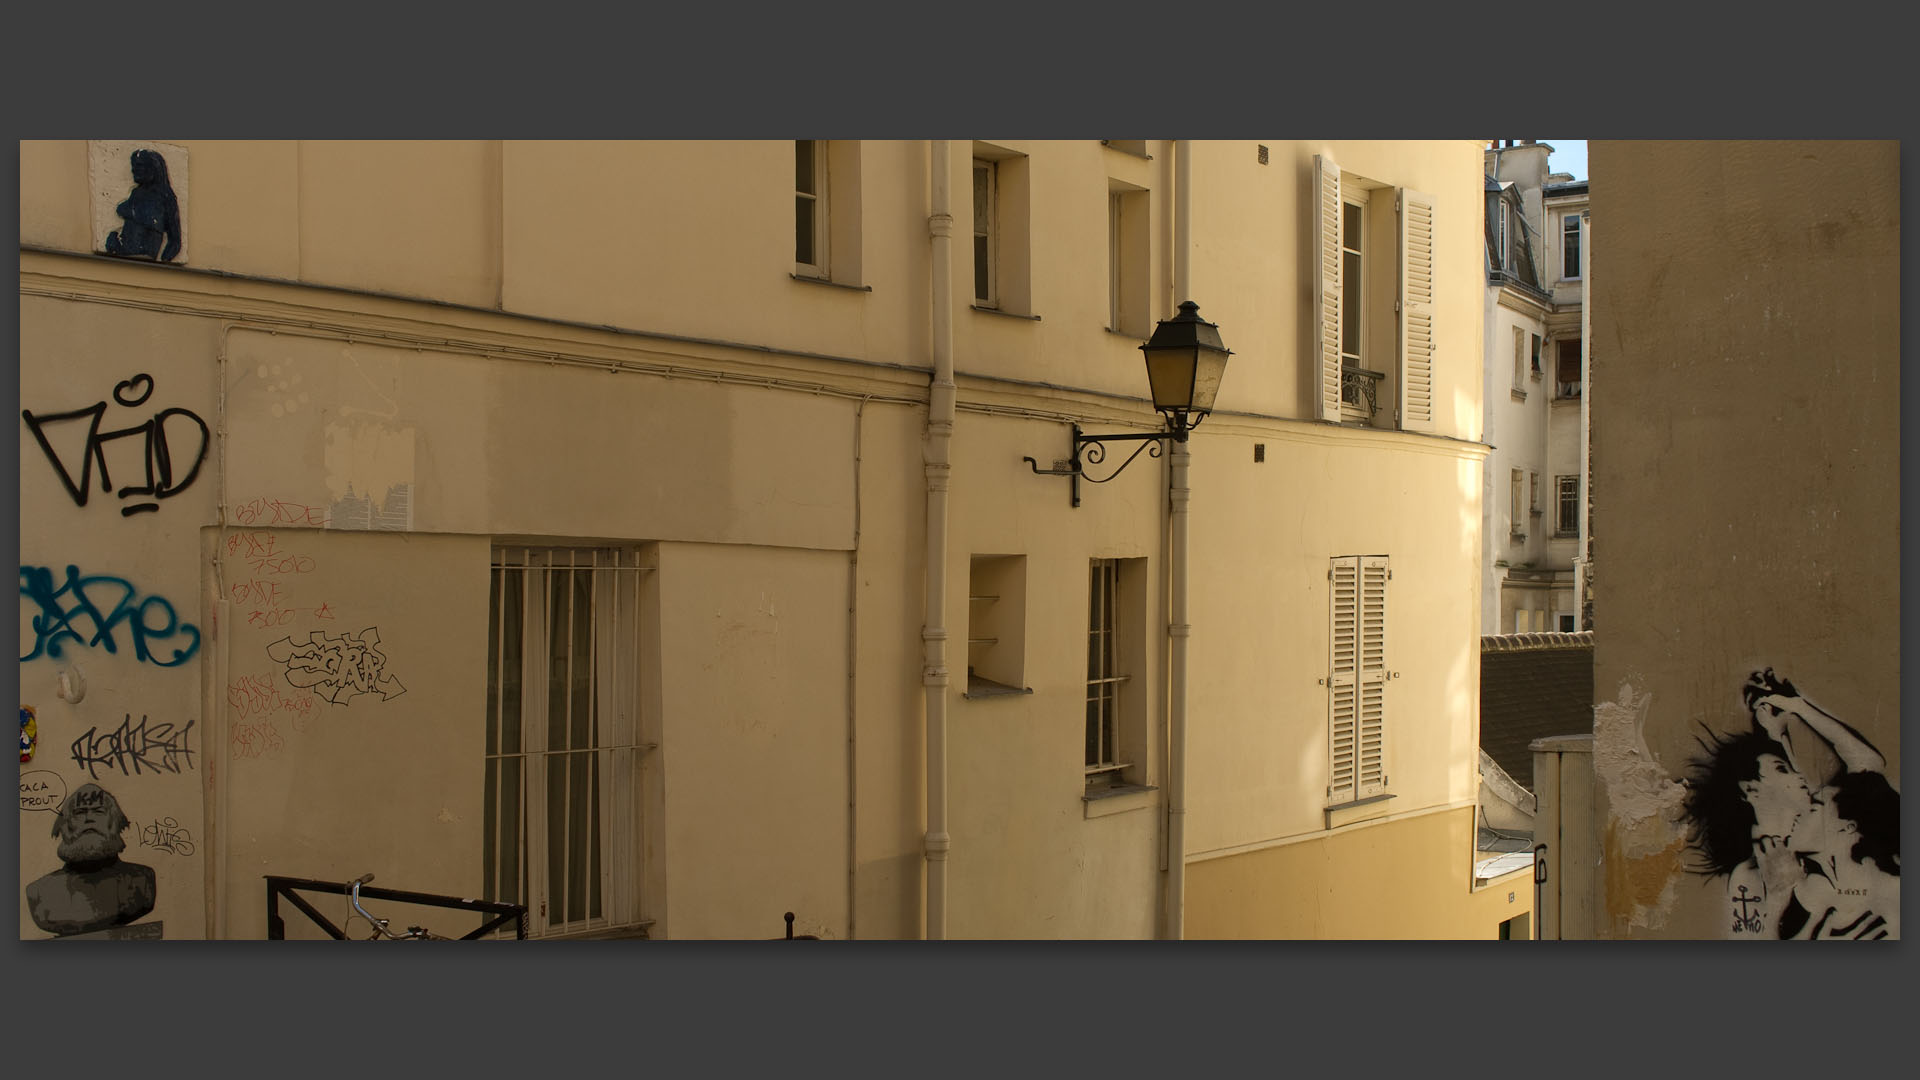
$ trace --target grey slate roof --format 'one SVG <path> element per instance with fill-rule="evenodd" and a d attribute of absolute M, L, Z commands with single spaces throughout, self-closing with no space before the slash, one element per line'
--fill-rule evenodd
<path fill-rule="evenodd" d="M 1593 651 L 1591 631 L 1572 633 L 1543 632 L 1481 637 L 1481 747 L 1517 782 L 1534 791 L 1530 742 L 1541 737 L 1592 733 Z"/>

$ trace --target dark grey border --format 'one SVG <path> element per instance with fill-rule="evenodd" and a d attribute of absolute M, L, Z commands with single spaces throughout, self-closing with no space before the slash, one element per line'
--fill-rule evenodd
<path fill-rule="evenodd" d="M 1348 59 L 1317 51 L 1340 27 L 1297 6 L 1122 3 L 1099 11 L 1029 5 L 636 6 L 478 5 L 451 17 L 390 6 L 168 8 L 159 19 L 129 19 L 132 5 L 28 6 L 10 18 L 8 141 L 0 187 L 17 207 L 19 137 L 757 137 L 1096 136 L 1115 127 L 1193 137 L 1485 137 L 1557 130 L 1596 137 L 1903 137 L 1913 124 L 1907 43 L 1865 4 L 1824 5 L 1816 19 L 1775 7 L 1698 14 L 1673 6 L 1619 4 L 1530 13 L 1388 2 L 1365 9 L 1365 78 Z M 72 1046 L 215 1074 L 275 1068 L 380 1073 L 425 1062 L 446 1076 L 527 1076 L 558 1069 L 695 1065 L 704 1076 L 768 1069 L 1007 1075 L 1094 1064 L 1173 1076 L 1312 1071 L 1351 1075 L 1583 1067 L 1664 1072 L 1747 1061 L 1771 1073 L 1838 1070 L 1912 1055 L 1864 1034 L 1904 1032 L 1912 953 L 1679 944 L 1042 944 L 739 944 L 621 943 L 408 955 L 241 943 L 94 950 L 83 967 L 60 949 L 6 946 L 14 1075 L 73 1068 Z M 111 1021 L 87 1032 L 46 1023 L 52 1002 L 86 999 Z M 1791 1019 L 1821 1006 L 1810 997 L 1843 1004 L 1844 1029 L 1802 1030 Z M 1903 225 L 1902 314 L 1912 315 L 1914 286 Z M 6 303 L 7 343 L 18 361 L 18 304 Z M 1912 206 L 1914 163 L 1903 153 L 1903 194 Z M 1903 448 L 1903 496 L 1920 464 Z M 1184 51 L 1191 77 L 1168 76 Z"/>

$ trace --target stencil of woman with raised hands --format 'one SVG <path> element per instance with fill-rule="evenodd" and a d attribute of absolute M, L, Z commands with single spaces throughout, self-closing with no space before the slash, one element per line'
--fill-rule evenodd
<path fill-rule="evenodd" d="M 1769 668 L 1752 676 L 1745 691 L 1757 723 L 1778 730 L 1781 743 L 1792 753 L 1787 717 L 1797 718 L 1832 749 L 1841 766 L 1815 793 L 1790 836 L 1790 848 L 1801 875 L 1780 913 L 1779 936 L 1796 938 L 1897 939 L 1899 935 L 1899 796 L 1886 777 L 1886 758 L 1857 731 L 1809 701 Z"/>

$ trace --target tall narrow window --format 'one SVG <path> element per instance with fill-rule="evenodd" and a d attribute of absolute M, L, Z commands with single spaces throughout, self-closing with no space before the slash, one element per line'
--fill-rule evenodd
<path fill-rule="evenodd" d="M 1341 281 L 1343 285 L 1341 306 L 1340 349 L 1343 367 L 1363 367 L 1364 310 L 1363 305 L 1365 291 L 1363 269 L 1365 205 L 1350 197 L 1343 201 L 1341 227 Z"/>
<path fill-rule="evenodd" d="M 1109 251 L 1109 317 L 1108 328 L 1118 330 L 1121 326 L 1121 313 L 1125 267 L 1122 251 L 1123 227 L 1122 198 L 1121 193 L 1110 191 L 1108 197 Z"/>
<path fill-rule="evenodd" d="M 1580 277 L 1580 251 L 1581 215 L 1577 212 L 1569 212 L 1563 216 L 1563 240 L 1562 244 L 1563 262 L 1562 277 L 1566 279 L 1576 279 Z"/>
<path fill-rule="evenodd" d="M 489 623 L 483 853 L 484 897 L 528 904 L 532 933 L 560 934 L 609 928 L 638 922 L 637 754 L 637 655 L 639 568 L 633 551 L 509 548 L 497 551 L 492 567 Z"/>
<path fill-rule="evenodd" d="M 1510 527 L 1513 538 L 1517 541 L 1525 539 L 1525 518 L 1523 500 L 1524 471 L 1519 469 L 1512 469 L 1510 476 Z"/>
<path fill-rule="evenodd" d="M 993 161 L 975 159 L 972 166 L 973 186 L 973 250 L 975 303 L 984 307 L 996 307 L 995 271 L 996 241 L 995 216 L 997 168 Z"/>
<path fill-rule="evenodd" d="M 1130 763 L 1121 760 L 1120 716 L 1121 689 L 1128 677 L 1119 670 L 1120 645 L 1116 615 L 1119 602 L 1120 561 L 1115 559 L 1094 559 L 1091 564 L 1088 626 L 1085 769 L 1089 791 L 1116 783 Z"/>
<path fill-rule="evenodd" d="M 801 271 L 823 277 L 827 275 L 827 162 L 826 143 L 815 140 L 795 140 L 795 262 Z"/>
<path fill-rule="evenodd" d="M 1561 398 L 1572 398 L 1581 396 L 1582 374 L 1581 338 L 1575 338 L 1559 340 L 1555 389 L 1555 396 Z"/>
<path fill-rule="evenodd" d="M 1329 691 L 1329 761 L 1328 804 L 1333 806 L 1385 794 L 1387 786 L 1385 722 L 1387 586 L 1390 575 L 1386 556 L 1349 556 L 1332 559 L 1329 575 L 1331 589 Z"/>
<path fill-rule="evenodd" d="M 1513 330 L 1513 389 L 1524 393 L 1526 369 L 1525 364 L 1525 340 L 1526 332 L 1516 326 Z"/>
<path fill-rule="evenodd" d="M 1509 221 L 1510 207 L 1503 196 L 1499 201 L 1499 208 L 1497 218 L 1497 245 L 1498 261 L 1495 270 L 1507 270 L 1510 255 L 1509 234 Z"/>
<path fill-rule="evenodd" d="M 1579 527 L 1579 477 L 1575 475 L 1557 477 L 1558 497 L 1557 532 L 1563 534 L 1577 534 Z"/>
<path fill-rule="evenodd" d="M 1542 337 L 1537 334 L 1530 334 L 1531 374 L 1536 377 L 1542 375 L 1541 359 Z"/>
<path fill-rule="evenodd" d="M 1529 502 L 1528 506 L 1530 515 L 1539 515 L 1542 511 L 1540 493 L 1540 477 L 1538 472 L 1529 472 Z"/>

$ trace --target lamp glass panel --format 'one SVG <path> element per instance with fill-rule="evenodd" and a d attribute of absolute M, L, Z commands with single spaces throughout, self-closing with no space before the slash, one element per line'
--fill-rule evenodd
<path fill-rule="evenodd" d="M 1156 409 L 1187 409 L 1194 397 L 1195 358 L 1193 349 L 1150 349 L 1145 352 L 1152 398 Z"/>

